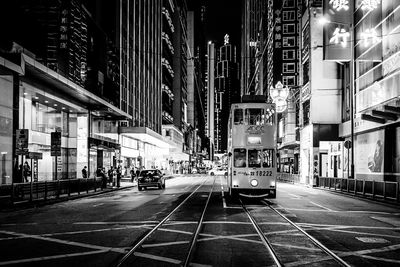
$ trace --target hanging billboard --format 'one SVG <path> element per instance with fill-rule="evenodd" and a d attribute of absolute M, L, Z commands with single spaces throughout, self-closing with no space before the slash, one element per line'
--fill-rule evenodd
<path fill-rule="evenodd" d="M 323 11 L 323 18 L 320 22 L 323 26 L 323 52 L 324 60 L 345 61 L 351 61 L 352 32 L 353 30 L 351 25 L 353 16 L 353 1 L 333 0 L 324 0 Z"/>

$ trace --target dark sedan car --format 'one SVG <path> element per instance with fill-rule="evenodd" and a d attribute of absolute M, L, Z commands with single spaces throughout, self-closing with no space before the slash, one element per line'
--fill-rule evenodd
<path fill-rule="evenodd" d="M 165 179 L 163 176 L 163 172 L 162 174 L 160 170 L 154 169 L 147 169 L 141 171 L 138 178 L 138 190 L 142 192 L 143 188 L 147 189 L 147 187 L 157 187 L 160 189 L 165 189 Z"/>

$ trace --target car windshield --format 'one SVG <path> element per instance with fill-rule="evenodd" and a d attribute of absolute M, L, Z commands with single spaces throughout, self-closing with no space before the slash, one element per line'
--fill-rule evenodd
<path fill-rule="evenodd" d="M 143 170 L 140 174 L 140 176 L 155 176 L 157 175 L 157 171 L 155 170 Z"/>

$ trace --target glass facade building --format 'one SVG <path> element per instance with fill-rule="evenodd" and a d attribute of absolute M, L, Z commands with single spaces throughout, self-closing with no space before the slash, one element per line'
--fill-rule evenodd
<path fill-rule="evenodd" d="M 400 6 L 398 1 L 390 0 L 386 1 L 378 1 L 377 5 L 371 5 L 366 1 L 354 1 L 354 64 L 355 68 L 354 77 L 354 99 L 352 99 L 350 94 L 345 93 L 343 100 L 344 110 L 350 110 L 350 101 L 354 101 L 354 124 L 351 125 L 350 116 L 343 116 L 345 122 L 340 126 L 340 135 L 347 140 L 351 140 L 351 126 L 354 130 L 354 154 L 355 178 L 380 181 L 400 181 L 400 140 L 399 115 L 400 103 L 399 99 L 400 93 L 399 85 L 400 81 Z"/>

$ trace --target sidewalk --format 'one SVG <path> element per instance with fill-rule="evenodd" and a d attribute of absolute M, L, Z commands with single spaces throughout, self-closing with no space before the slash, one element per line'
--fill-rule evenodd
<path fill-rule="evenodd" d="M 54 198 L 42 199 L 35 199 L 31 201 L 27 200 L 20 201 L 12 203 L 11 201 L 4 199 L 0 201 L 0 212 L 4 212 L 23 209 L 43 206 L 60 202 L 82 198 L 103 194 L 115 191 L 122 190 L 130 188 L 137 187 L 137 181 L 131 182 L 130 177 L 123 177 L 120 183 L 120 187 L 114 186 L 108 184 L 106 188 L 99 188 L 95 190 L 91 190 L 87 193 L 83 192 L 76 193 L 78 192 L 68 194 L 68 193 L 61 194 L 58 198 L 52 197 Z M 171 175 L 165 176 L 166 179 L 170 179 L 175 177 L 182 176 L 182 174 L 175 174 Z"/>

